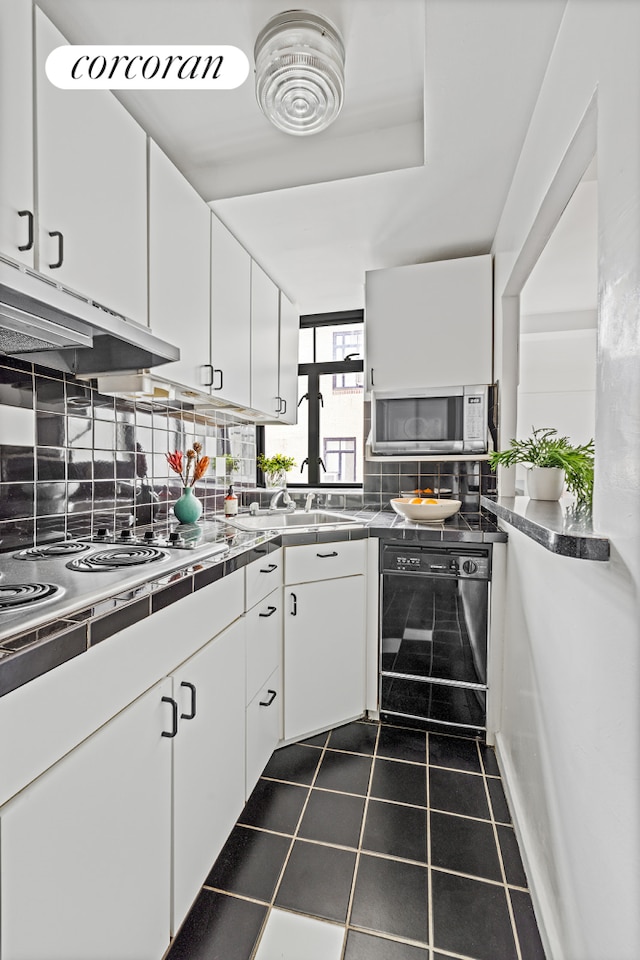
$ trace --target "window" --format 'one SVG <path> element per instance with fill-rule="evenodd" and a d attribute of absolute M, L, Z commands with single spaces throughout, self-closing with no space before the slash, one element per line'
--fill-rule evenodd
<path fill-rule="evenodd" d="M 284 453 L 295 458 L 296 465 L 288 474 L 288 483 L 292 485 L 361 485 L 363 480 L 364 379 L 363 374 L 363 310 L 301 317 L 298 381 L 298 423 L 294 425 L 270 425 L 262 428 L 265 455 Z"/>

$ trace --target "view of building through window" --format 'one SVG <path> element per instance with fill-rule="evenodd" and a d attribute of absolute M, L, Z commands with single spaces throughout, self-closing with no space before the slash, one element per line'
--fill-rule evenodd
<path fill-rule="evenodd" d="M 265 455 L 271 456 L 278 452 L 294 457 L 296 464 L 286 477 L 289 484 L 361 484 L 363 480 L 363 408 L 364 388 L 363 365 L 363 322 L 331 323 L 315 318 L 319 321 L 302 327 L 300 341 L 298 391 L 298 423 L 294 425 L 269 425 L 264 428 Z"/>

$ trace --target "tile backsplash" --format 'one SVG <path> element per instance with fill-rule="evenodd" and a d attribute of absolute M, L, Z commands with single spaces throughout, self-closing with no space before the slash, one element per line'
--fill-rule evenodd
<path fill-rule="evenodd" d="M 207 513 L 222 513 L 222 499 L 230 481 L 239 490 L 255 486 L 256 426 L 221 412 L 202 414 L 191 405 L 178 402 L 161 405 L 138 400 L 132 401 L 101 395 L 90 383 L 22 361 L 0 356 L 0 552 L 65 536 L 87 536 L 97 525 L 117 529 L 135 522 L 142 523 L 167 518 L 172 504 L 182 494 L 179 477 L 170 472 L 165 455 L 167 451 L 186 450 L 197 440 L 213 461 L 207 474 L 195 487 Z"/>

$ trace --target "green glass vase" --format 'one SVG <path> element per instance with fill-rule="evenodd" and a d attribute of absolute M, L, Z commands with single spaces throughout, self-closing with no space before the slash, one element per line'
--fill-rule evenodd
<path fill-rule="evenodd" d="M 180 524 L 194 523 L 200 518 L 203 509 L 202 504 L 198 498 L 194 495 L 192 487 L 185 487 L 182 494 L 173 507 L 174 513 Z"/>

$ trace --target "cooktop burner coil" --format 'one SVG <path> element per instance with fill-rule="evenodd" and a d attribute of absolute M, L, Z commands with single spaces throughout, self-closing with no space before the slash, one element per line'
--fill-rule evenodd
<path fill-rule="evenodd" d="M 131 545 L 98 551 L 90 555 L 72 560 L 66 565 L 70 570 L 83 571 L 111 570 L 151 563 L 166 558 L 167 554 L 163 551 L 153 547 Z"/>
<path fill-rule="evenodd" d="M 46 583 L 9 583 L 0 585 L 0 610 L 8 610 L 18 607 L 37 603 L 53 596 L 60 590 L 58 586 Z"/>
<path fill-rule="evenodd" d="M 64 541 L 62 542 L 34 547 L 22 550 L 15 554 L 13 558 L 33 560 L 56 558 L 81 553 L 89 549 L 89 544 L 82 543 L 74 541 Z"/>

